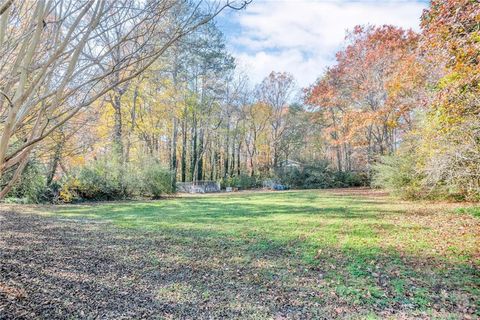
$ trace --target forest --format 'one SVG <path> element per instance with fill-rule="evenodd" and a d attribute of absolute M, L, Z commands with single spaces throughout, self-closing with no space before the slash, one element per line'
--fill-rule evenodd
<path fill-rule="evenodd" d="M 343 0 L 0 0 L 0 319 L 479 319 L 480 309 L 480 0 L 383 0 L 365 1 Z M 336 45 L 329 44 L 343 24 L 349 26 Z M 319 20 L 330 22 L 329 30 L 304 24 Z M 280 42 L 272 42 L 259 31 L 272 32 Z M 295 42 L 302 35 L 317 46 Z M 253 57 L 254 65 L 244 65 L 245 57 Z M 418 13 L 417 26 L 409 22 Z M 306 82 L 309 71 L 316 75 Z M 267 50 L 258 43 L 269 43 Z"/>
<path fill-rule="evenodd" d="M 243 188 L 258 188 L 265 179 L 275 179 L 292 188 L 315 188 L 361 186 L 385 187 L 406 198 L 446 198 L 462 200 L 478 200 L 480 187 L 479 78 L 479 10 L 477 1 L 434 1 L 421 17 L 421 33 L 392 26 L 357 26 L 346 34 L 343 46 L 336 54 L 336 62 L 326 70 L 318 70 L 318 80 L 306 88 L 299 88 L 292 74 L 274 70 L 259 83 L 251 83 L 247 71 L 238 68 L 213 17 L 224 9 L 240 9 L 248 3 L 217 3 L 206 8 L 195 7 L 190 3 L 154 1 L 145 4 L 124 0 L 122 4 L 95 2 L 96 7 L 73 2 L 7 1 L 2 5 L 0 37 L 1 49 L 1 134 L 0 151 L 2 198 L 31 202 L 68 202 L 85 199 L 100 200 L 161 196 L 175 191 L 176 182 L 211 180 Z M 292 170 L 284 168 L 290 162 L 300 163 Z"/>

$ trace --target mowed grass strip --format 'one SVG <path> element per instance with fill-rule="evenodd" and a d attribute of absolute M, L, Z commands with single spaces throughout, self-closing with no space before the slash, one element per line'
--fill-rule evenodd
<path fill-rule="evenodd" d="M 365 317 L 382 317 L 393 314 L 409 316 L 466 318 L 480 316 L 478 303 L 480 295 L 479 248 L 480 220 L 475 215 L 477 207 L 462 209 L 453 204 L 398 201 L 378 192 L 359 190 L 310 191 L 251 192 L 176 198 L 158 201 L 62 206 L 54 210 L 43 208 L 44 213 L 86 221 L 107 221 L 123 230 L 148 237 L 161 237 L 167 248 L 160 253 L 153 246 L 147 256 L 152 265 L 164 263 L 178 264 L 206 270 L 237 272 L 239 277 L 229 278 L 229 283 L 214 283 L 226 279 L 194 279 L 189 283 L 172 283 L 158 288 L 158 298 L 181 301 L 200 299 L 207 300 L 222 292 L 218 288 L 225 284 L 234 297 L 240 287 L 251 286 L 264 308 L 252 310 L 257 316 L 288 316 L 292 311 L 301 314 L 346 316 L 356 314 Z M 284 296 L 279 300 L 268 301 L 268 294 Z M 281 301 L 288 301 L 290 306 L 287 311 L 280 307 Z M 121 259 L 146 259 L 133 255 Z M 243 308 L 240 304 L 229 308 Z"/>

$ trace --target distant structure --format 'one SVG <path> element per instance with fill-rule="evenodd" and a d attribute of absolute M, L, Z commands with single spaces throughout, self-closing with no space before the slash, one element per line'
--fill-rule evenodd
<path fill-rule="evenodd" d="M 264 180 L 262 184 L 263 188 L 263 189 L 272 190 L 282 191 L 283 190 L 288 190 L 289 188 L 289 186 L 283 184 L 276 180 L 270 179 L 266 179 L 268 180 Z"/>
<path fill-rule="evenodd" d="M 303 167 L 303 164 L 300 162 L 289 159 L 288 159 L 281 162 L 280 161 L 279 167 L 288 168 L 299 168 Z"/>
<path fill-rule="evenodd" d="M 212 193 L 219 192 L 221 191 L 221 187 L 219 182 L 213 181 L 196 181 L 194 182 L 177 182 L 176 187 L 177 191 L 183 193 Z"/>

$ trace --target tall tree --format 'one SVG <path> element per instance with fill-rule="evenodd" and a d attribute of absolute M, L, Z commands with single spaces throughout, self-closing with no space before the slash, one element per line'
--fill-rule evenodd
<path fill-rule="evenodd" d="M 295 84 L 293 76 L 287 73 L 282 73 L 272 72 L 269 76 L 262 81 L 258 88 L 259 100 L 268 105 L 271 109 L 270 126 L 271 126 L 272 160 L 272 165 L 274 169 L 278 166 L 279 158 L 279 149 L 280 143 L 288 125 L 285 120 L 288 113 L 288 106 L 292 97 Z"/>
<path fill-rule="evenodd" d="M 400 103 L 400 95 L 395 82 L 399 80 L 399 68 L 403 68 L 404 63 L 411 60 L 416 51 L 419 36 L 410 30 L 405 30 L 393 26 L 367 27 L 357 26 L 347 37 L 347 45 L 345 49 L 337 53 L 337 64 L 329 69 L 324 76 L 311 88 L 306 101 L 313 105 L 317 105 L 329 121 L 326 132 L 330 137 L 336 155 L 337 169 L 341 171 L 342 167 L 352 168 L 352 160 L 362 167 L 369 166 L 381 155 L 392 153 L 401 139 L 404 124 L 408 123 L 412 109 L 416 105 Z M 356 159 L 351 159 L 354 154 Z"/>
<path fill-rule="evenodd" d="M 151 66 L 176 41 L 209 21 L 225 8 L 234 7 L 235 3 L 230 1 L 209 3 L 208 9 L 194 2 L 156 0 L 147 2 L 131 0 L 86 0 L 80 1 L 62 0 L 11 1 L 5 0 L 0 5 L 0 91 L 3 98 L 0 102 L 0 111 L 2 115 L 0 143 L 0 175 L 13 166 L 17 167 L 14 177 L 0 193 L 0 197 L 5 196 L 20 175 L 34 146 L 50 135 L 58 128 L 100 97 L 139 75 Z M 129 27 L 123 29 L 121 35 L 114 37 L 107 47 L 102 46 L 102 40 L 106 33 L 112 32 L 122 24 Z M 112 61 L 111 53 L 115 51 L 118 56 Z M 242 8 L 245 2 L 238 4 Z"/>

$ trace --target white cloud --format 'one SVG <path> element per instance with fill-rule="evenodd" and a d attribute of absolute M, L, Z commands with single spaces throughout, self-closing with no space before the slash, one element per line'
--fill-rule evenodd
<path fill-rule="evenodd" d="M 347 29 L 352 30 L 355 25 L 364 24 L 380 25 L 391 24 L 407 28 L 418 30 L 419 18 L 427 3 L 412 1 L 362 1 L 330 1 L 298 0 L 284 0 L 276 1 L 254 0 L 246 10 L 234 16 L 239 27 L 229 40 L 239 64 L 246 67 L 253 81 L 258 82 L 272 71 L 288 71 L 295 76 L 300 86 L 306 86 L 313 82 L 334 59 L 334 54 L 341 46 Z"/>

